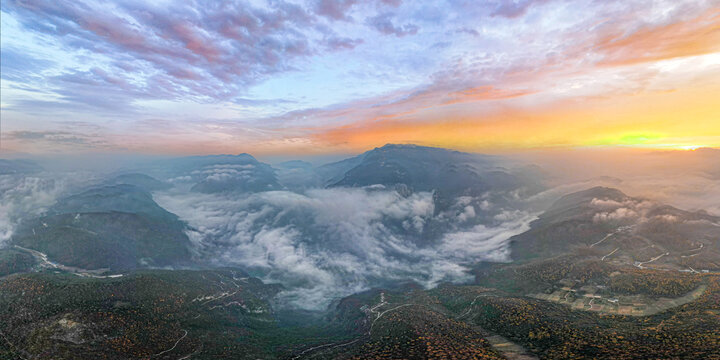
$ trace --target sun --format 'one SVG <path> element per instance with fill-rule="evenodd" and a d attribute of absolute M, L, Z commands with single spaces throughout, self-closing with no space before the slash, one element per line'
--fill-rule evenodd
<path fill-rule="evenodd" d="M 701 145 L 683 145 L 676 147 L 679 149 L 689 151 L 694 151 L 698 149 L 704 147 Z"/>

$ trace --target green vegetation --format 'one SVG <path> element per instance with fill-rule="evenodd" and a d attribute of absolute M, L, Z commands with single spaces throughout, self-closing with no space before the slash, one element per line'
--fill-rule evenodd
<path fill-rule="evenodd" d="M 605 358 L 620 359 L 643 358 L 668 358 L 707 359 L 720 357 L 720 317 L 717 310 L 720 303 L 720 277 L 707 277 L 711 287 L 699 300 L 654 316 L 644 317 L 632 317 L 615 315 L 603 316 L 592 312 L 571 310 L 566 306 L 524 298 L 499 298 L 489 297 L 479 299 L 473 312 L 472 322 L 484 328 L 502 335 L 523 345 L 543 358 L 554 359 L 583 358 Z"/>
<path fill-rule="evenodd" d="M 507 354 L 487 340 L 500 338 L 511 347 L 523 347 L 532 353 L 547 359 L 584 358 L 628 359 L 639 358 L 720 358 L 720 276 L 689 274 L 615 266 L 576 254 L 531 263 L 486 266 L 478 269 L 478 282 L 484 286 L 461 286 L 445 284 L 430 291 L 409 283 L 392 290 L 370 290 L 340 300 L 326 319 L 310 314 L 276 313 L 269 302 L 280 288 L 259 281 L 236 269 L 189 271 L 138 271 L 119 278 L 90 279 L 68 274 L 40 273 L 11 275 L 0 281 L 0 330 L 6 341 L 0 348 L 0 355 L 46 358 L 41 354 L 52 354 L 52 359 L 71 359 L 79 356 L 101 359 L 141 358 L 176 358 L 192 354 L 195 359 L 289 357 L 302 354 L 302 358 L 331 359 L 392 359 L 397 358 L 460 359 L 498 359 Z M 509 285 L 516 281 L 535 289 L 576 288 L 579 294 L 589 287 L 612 293 L 614 284 L 628 291 L 645 296 L 680 293 L 701 284 L 708 289 L 694 301 L 648 316 L 610 315 L 575 309 L 565 305 L 526 297 L 516 285 Z"/>
<path fill-rule="evenodd" d="M 64 214 L 43 217 L 24 225 L 13 238 L 13 243 L 18 245 L 45 253 L 51 260 L 65 265 L 88 269 L 108 268 L 114 271 L 120 271 L 148 265 L 162 266 L 188 263 L 190 259 L 189 241 L 180 222 L 168 222 L 138 214 L 114 212 Z"/>
<path fill-rule="evenodd" d="M 422 305 L 402 307 L 388 314 L 374 327 L 371 339 L 364 344 L 342 354 L 337 354 L 337 358 L 368 359 L 417 359 L 421 358 L 434 359 L 503 359 L 484 338 L 484 334 L 480 333 L 467 324 L 450 318 L 439 312 L 434 311 Z"/>
<path fill-rule="evenodd" d="M 150 266 L 186 265 L 190 263 L 191 254 L 189 249 L 190 241 L 185 233 L 186 225 L 173 214 L 168 212 L 154 202 L 151 195 L 145 191 L 132 185 L 113 185 L 93 189 L 60 200 L 42 217 L 26 221 L 20 226 L 12 239 L 13 244 L 39 251 L 48 255 L 50 260 L 64 265 L 87 269 L 96 269 L 107 268 L 113 271 L 120 271 Z"/>
<path fill-rule="evenodd" d="M 67 274 L 42 273 L 11 275 L 0 282 L 0 330 L 5 339 L 0 345 L 0 354 L 10 358 L 24 357 L 62 359 L 89 358 L 100 359 L 155 358 L 175 359 L 192 353 L 195 359 L 215 359 L 219 358 L 246 359 L 278 357 L 312 341 L 330 341 L 343 338 L 343 334 L 332 327 L 320 328 L 311 323 L 304 327 L 282 325 L 277 321 L 269 300 L 281 289 L 277 286 L 265 284 L 236 269 L 198 271 L 167 271 L 155 270 L 139 271 L 123 277 L 108 279 L 89 279 Z"/>
<path fill-rule="evenodd" d="M 523 295 L 534 292 L 544 292 L 564 286 L 561 281 L 568 282 L 574 285 L 599 284 L 603 285 L 609 280 L 610 274 L 621 269 L 613 265 L 580 255 L 565 255 L 550 259 L 521 264 L 486 264 L 475 269 L 476 281 L 478 285 L 500 289 L 514 294 Z"/>
<path fill-rule="evenodd" d="M 683 295 L 689 292 L 698 286 L 702 280 L 700 276 L 689 274 L 664 272 L 660 272 L 649 270 L 638 270 L 621 274 L 611 277 L 609 285 L 612 291 L 624 294 L 634 294 L 638 293 L 656 296 L 666 296 L 675 297 Z"/>
<path fill-rule="evenodd" d="M 455 359 L 487 358 L 492 359 L 504 354 L 485 340 L 500 336 L 522 346 L 543 359 L 593 358 L 616 359 L 665 358 L 720 359 L 720 275 L 701 276 L 701 281 L 708 284 L 708 289 L 696 301 L 650 316 L 603 315 L 596 312 L 574 310 L 564 305 L 520 296 L 513 296 L 483 287 L 446 285 L 427 291 L 410 290 L 385 292 L 385 305 L 380 306 L 379 290 L 343 299 L 343 311 L 347 312 L 365 309 L 370 329 L 367 337 L 359 336 L 356 342 L 337 342 L 311 352 L 308 358 L 375 358 L 379 359 L 402 358 Z M 384 313 L 378 320 L 377 313 Z"/>
<path fill-rule="evenodd" d="M 712 225 L 687 226 L 648 221 L 638 226 L 608 226 L 595 223 L 588 202 L 598 196 L 615 201 L 629 201 L 625 195 L 613 189 L 596 188 L 562 198 L 525 233 L 514 238 L 512 246 L 522 260 L 512 263 L 479 263 L 474 267 L 475 285 L 443 284 L 429 291 L 414 283 L 399 283 L 389 289 L 372 289 L 338 300 L 327 313 L 276 311 L 272 305 L 281 287 L 263 283 L 238 269 L 190 270 L 136 270 L 140 267 L 179 264 L 189 259 L 185 224 L 155 204 L 148 192 L 125 184 L 91 190 L 59 201 L 46 216 L 22 224 L 13 242 L 48 254 L 50 259 L 72 267 L 125 269 L 126 274 L 103 278 L 80 277 L 93 275 L 71 268 L 35 263 L 42 255 L 14 249 L 0 250 L 0 358 L 67 359 L 83 358 L 104 359 L 246 359 L 269 358 L 355 359 L 489 359 L 514 358 L 529 353 L 544 359 L 596 358 L 601 359 L 720 359 L 720 275 L 681 268 L 688 261 L 717 262 Z M 656 213 L 703 221 L 705 215 L 656 206 Z M 673 245 L 669 245 L 677 236 L 686 239 Z M 662 260 L 665 268 L 651 268 Z M 44 272 L 22 273 L 45 268 Z"/>
<path fill-rule="evenodd" d="M 33 256 L 25 252 L 9 248 L 4 249 L 0 249 L 0 277 L 15 273 L 26 272 L 30 271 L 36 263 Z"/>

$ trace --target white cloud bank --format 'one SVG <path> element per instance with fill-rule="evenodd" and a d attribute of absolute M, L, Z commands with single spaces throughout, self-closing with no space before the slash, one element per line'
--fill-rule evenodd
<path fill-rule="evenodd" d="M 467 199 L 460 199 L 455 208 L 436 216 L 432 193 L 423 192 L 404 197 L 394 191 L 369 187 L 354 188 L 313 189 L 303 193 L 284 191 L 263 192 L 249 195 L 218 195 L 172 192 L 156 194 L 156 201 L 168 210 L 177 214 L 195 229 L 189 233 L 198 249 L 217 265 L 235 265 L 247 268 L 267 281 L 282 283 L 288 289 L 279 295 L 288 305 L 310 309 L 321 309 L 337 298 L 388 282 L 413 280 L 426 286 L 433 286 L 443 281 L 464 281 L 470 279 L 467 264 L 481 260 L 506 261 L 508 257 L 507 239 L 528 229 L 528 224 L 534 217 L 526 212 L 512 211 L 499 212 L 485 224 L 469 222 L 477 215 Z M 442 228 L 442 233 L 434 237 L 427 234 Z"/>
<path fill-rule="evenodd" d="M 65 181 L 56 178 L 37 176 L 29 176 L 13 174 L 11 175 L 0 175 L 0 247 L 4 246 L 11 237 L 15 228 L 20 220 L 25 216 L 34 216 L 38 215 L 48 206 L 52 205 L 60 192 L 65 188 Z"/>

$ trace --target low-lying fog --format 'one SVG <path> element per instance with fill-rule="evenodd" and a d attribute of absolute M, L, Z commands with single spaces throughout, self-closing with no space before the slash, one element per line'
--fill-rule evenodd
<path fill-rule="evenodd" d="M 689 210 L 702 209 L 720 216 L 720 150 L 701 149 L 685 152 L 614 151 L 537 152 L 492 158 L 492 164 L 483 163 L 481 173 L 503 169 L 520 180 L 515 188 L 489 184 L 482 191 L 440 192 L 419 185 L 404 187 L 343 182 L 345 168 L 321 171 L 307 163 L 272 164 L 279 183 L 262 188 L 244 185 L 244 191 L 214 191 L 212 186 L 229 181 L 256 181 L 258 165 L 208 165 L 172 171 L 162 168 L 164 159 L 137 157 L 94 157 L 54 159 L 39 157 L 31 158 L 41 166 L 0 173 L 0 247 L 9 244 L 17 225 L 25 219 L 39 216 L 58 199 L 90 188 L 117 174 L 132 172 L 147 174 L 174 186 L 152 192 L 154 201 L 186 222 L 198 266 L 238 266 L 268 282 L 280 282 L 285 288 L 280 297 L 284 304 L 305 309 L 323 309 L 336 298 L 392 282 L 414 281 L 430 288 L 444 281 L 461 282 L 470 280 L 469 266 L 479 261 L 509 262 L 508 238 L 527 230 L 531 221 L 559 196 L 596 185 L 615 187 L 632 196 L 645 197 Z M 530 164 L 538 165 L 532 172 L 512 172 Z M 366 180 L 362 168 L 352 175 Z M 448 173 L 446 182 L 455 181 L 453 174 Z"/>

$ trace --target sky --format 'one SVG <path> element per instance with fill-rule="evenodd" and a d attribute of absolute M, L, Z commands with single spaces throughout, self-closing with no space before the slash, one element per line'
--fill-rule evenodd
<path fill-rule="evenodd" d="M 360 152 L 387 143 L 412 143 L 478 152 L 497 153 L 544 149 L 627 148 L 681 150 L 720 146 L 720 0 L 594 1 L 541 0 L 487 1 L 318 0 L 310 1 L 72 1 L 4 0 L 0 9 L 0 101 L 1 135 L 0 154 L 123 153 L 174 155 L 248 152 L 254 155 L 316 155 Z"/>

